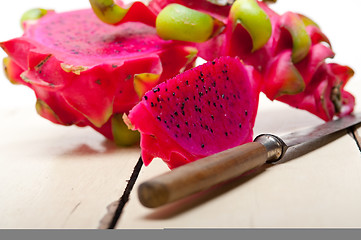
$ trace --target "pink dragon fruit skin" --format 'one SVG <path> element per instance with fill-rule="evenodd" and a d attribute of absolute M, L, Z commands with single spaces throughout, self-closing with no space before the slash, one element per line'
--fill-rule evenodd
<path fill-rule="evenodd" d="M 111 120 L 118 115 L 128 111 L 137 103 L 145 92 L 166 79 L 192 66 L 196 53 L 195 49 L 183 43 L 162 40 L 156 35 L 154 27 L 135 22 L 124 23 L 115 27 L 101 22 L 90 9 L 61 13 L 50 11 L 42 18 L 29 24 L 25 24 L 24 36 L 0 43 L 0 45 L 9 56 L 7 61 L 8 76 L 14 82 L 26 85 L 34 90 L 38 100 L 36 108 L 39 114 L 57 124 L 67 125 L 90 126 L 108 138 L 114 140 L 114 125 Z M 171 64 L 168 59 L 173 59 Z"/>
<path fill-rule="evenodd" d="M 160 84 L 145 94 L 141 102 L 135 106 L 125 118 L 125 122 L 134 130 L 140 131 L 143 162 L 148 165 L 154 157 L 160 157 L 172 169 L 184 164 L 241 144 L 252 141 L 254 124 L 258 106 L 259 86 L 257 75 L 252 67 L 245 67 L 238 58 L 223 57 L 198 66 Z"/>

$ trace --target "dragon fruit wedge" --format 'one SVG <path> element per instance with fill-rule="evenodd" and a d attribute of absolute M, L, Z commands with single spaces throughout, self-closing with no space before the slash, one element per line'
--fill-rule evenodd
<path fill-rule="evenodd" d="M 141 134 L 142 158 L 146 166 L 156 157 L 160 157 L 171 169 L 198 159 L 244 143 L 252 141 L 254 124 L 258 106 L 259 89 L 257 74 L 252 67 L 246 66 L 237 58 L 227 57 L 222 57 L 184 72 L 160 84 L 145 94 L 141 102 L 134 107 L 128 114 L 123 117 L 125 121 L 131 129 L 138 130 Z"/>
<path fill-rule="evenodd" d="M 31 18 L 23 22 L 24 30 L 24 36 L 0 43 L 0 45 L 9 56 L 4 59 L 5 72 L 12 82 L 26 85 L 34 91 L 37 98 L 36 109 L 41 116 L 57 124 L 65 125 L 90 126 L 108 138 L 120 144 L 129 144 L 123 133 L 127 128 L 122 120 L 123 113 L 127 113 L 133 106 L 139 102 L 144 93 L 161 82 L 192 66 L 195 59 L 196 49 L 180 42 L 162 40 L 157 35 L 154 27 L 143 23 L 135 22 L 128 22 L 115 26 L 109 25 L 101 22 L 90 9 L 60 13 L 49 11 L 38 19 Z M 129 140 L 137 138 L 129 137 Z"/>

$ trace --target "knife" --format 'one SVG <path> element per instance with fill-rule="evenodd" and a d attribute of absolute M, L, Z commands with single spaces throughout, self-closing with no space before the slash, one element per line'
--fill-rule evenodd
<path fill-rule="evenodd" d="M 204 190 L 222 182 L 235 178 L 243 174 L 264 164 L 278 163 L 291 153 L 303 151 L 307 152 L 312 150 L 321 143 L 327 144 L 327 139 L 331 139 L 333 135 L 343 133 L 349 128 L 361 123 L 361 113 L 341 117 L 336 120 L 327 122 L 318 126 L 295 132 L 280 137 L 270 134 L 262 134 L 256 137 L 253 142 L 247 143 L 215 154 L 181 166 L 169 172 L 156 177 L 140 184 L 138 190 L 138 196 L 142 205 L 151 208 L 159 207 Z"/>

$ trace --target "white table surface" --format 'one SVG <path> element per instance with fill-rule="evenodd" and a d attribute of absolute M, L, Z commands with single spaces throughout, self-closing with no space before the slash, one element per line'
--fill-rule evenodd
<path fill-rule="evenodd" d="M 107 211 L 107 206 L 120 198 L 139 156 L 139 148 L 118 148 L 99 134 L 89 128 L 66 127 L 55 125 L 37 115 L 35 109 L 35 97 L 32 91 L 24 86 L 16 86 L 9 83 L 2 72 L 0 78 L 0 200 L 0 228 L 98 228 Z M 288 162 L 265 168 L 254 176 L 237 180 L 158 209 L 148 209 L 139 204 L 136 191 L 132 192 L 118 223 L 116 228 L 203 228 L 234 227 L 238 228 L 267 227 L 361 227 L 361 163 L 360 152 L 353 138 L 346 134 L 333 142 L 308 154 Z M 313 1 L 309 0 L 298 1 L 280 0 L 272 7 L 279 12 L 289 10 L 303 13 L 315 20 L 330 39 L 336 56 L 332 61 L 350 66 L 357 72 L 346 88 L 356 96 L 357 100 L 361 99 L 361 60 L 361 30 L 359 26 L 361 22 L 361 2 L 348 0 Z M 270 102 L 262 94 L 255 129 L 255 135 L 267 132 L 279 134 L 312 125 L 323 122 L 306 112 L 290 108 L 282 103 Z M 8 2 L 0 8 L 0 42 L 21 35 L 19 20 L 23 12 L 31 8 L 38 7 L 49 8 L 61 11 L 90 7 L 87 0 L 70 1 L 21 0 Z M 143 181 L 170 170 L 157 158 L 147 167 L 142 168 L 134 189 Z M 355 111 L 361 111 L 361 106 L 358 102 Z M 0 50 L 0 58 L 5 57 L 5 53 Z"/>

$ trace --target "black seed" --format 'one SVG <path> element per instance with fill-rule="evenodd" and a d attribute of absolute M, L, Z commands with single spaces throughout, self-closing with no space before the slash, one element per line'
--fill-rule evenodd
<path fill-rule="evenodd" d="M 203 92 L 199 92 L 199 96 L 202 97 L 203 96 Z"/>
<path fill-rule="evenodd" d="M 245 111 L 245 116 L 249 115 L 248 114 L 248 111 L 246 109 Z"/>
<path fill-rule="evenodd" d="M 174 113 L 175 116 L 178 116 L 178 114 L 176 110 Z"/>
<path fill-rule="evenodd" d="M 208 99 L 208 104 L 210 107 L 210 103 L 211 103 Z"/>
<path fill-rule="evenodd" d="M 214 107 L 216 107 L 216 103 L 215 102 L 213 103 Z"/>
<path fill-rule="evenodd" d="M 176 128 L 180 128 L 180 125 L 179 124 L 175 125 L 178 127 Z"/>
<path fill-rule="evenodd" d="M 198 108 L 199 113 L 201 113 L 201 108 Z"/>
<path fill-rule="evenodd" d="M 167 100 L 170 101 L 170 99 L 171 98 L 167 97 Z"/>
<path fill-rule="evenodd" d="M 157 116 L 157 118 L 160 122 L 161 121 L 161 117 L 159 116 Z"/>
<path fill-rule="evenodd" d="M 239 125 L 239 128 L 243 127 L 242 126 L 241 122 Z"/>
<path fill-rule="evenodd" d="M 189 85 L 189 83 L 187 79 L 186 81 L 186 85 Z"/>
<path fill-rule="evenodd" d="M 166 87 L 165 89 L 166 93 L 168 90 Z"/>
<path fill-rule="evenodd" d="M 191 139 L 191 133 L 189 132 L 188 134 Z"/>
<path fill-rule="evenodd" d="M 193 96 L 193 100 L 195 100 L 195 96 Z"/>
<path fill-rule="evenodd" d="M 176 87 L 179 91 L 180 87 L 179 86 Z"/>
<path fill-rule="evenodd" d="M 185 121 L 185 125 L 188 126 L 188 121 Z"/>
<path fill-rule="evenodd" d="M 145 98 L 143 99 L 148 100 L 148 97 L 146 96 L 143 97 Z"/>
<path fill-rule="evenodd" d="M 210 129 L 211 133 L 213 133 L 213 129 L 211 127 Z"/>
<path fill-rule="evenodd" d="M 197 89 L 199 87 L 197 83 L 196 86 Z"/>
<path fill-rule="evenodd" d="M 220 104 L 220 107 L 223 108 L 223 106 L 224 105 Z"/>
<path fill-rule="evenodd" d="M 225 136 L 228 136 L 228 132 L 225 132 Z"/>
<path fill-rule="evenodd" d="M 222 95 L 222 99 L 224 99 L 225 95 L 223 93 Z"/>
<path fill-rule="evenodd" d="M 216 82 L 215 81 L 212 83 L 213 87 L 216 87 Z"/>
<path fill-rule="evenodd" d="M 175 96 L 175 92 L 173 92 L 172 95 Z"/>
<path fill-rule="evenodd" d="M 164 123 L 167 124 L 167 122 L 168 121 L 164 120 Z"/>
<path fill-rule="evenodd" d="M 158 97 L 157 96 L 157 101 L 160 102 L 160 98 Z"/>
<path fill-rule="evenodd" d="M 151 103 L 151 107 L 154 107 L 154 103 L 152 101 Z"/>
<path fill-rule="evenodd" d="M 181 108 L 183 110 L 185 106 L 185 103 L 183 101 Z"/>
<path fill-rule="evenodd" d="M 212 61 L 212 64 L 215 65 L 215 61 Z"/>
<path fill-rule="evenodd" d="M 99 79 L 95 81 L 96 84 L 101 85 L 101 80 Z"/>
<path fill-rule="evenodd" d="M 203 72 L 201 70 L 200 75 L 203 77 L 204 76 Z"/>
<path fill-rule="evenodd" d="M 185 116 L 185 112 L 183 111 L 182 110 L 182 115 Z"/>
<path fill-rule="evenodd" d="M 204 148 L 204 144 L 203 145 L 202 143 L 201 148 Z"/>
<path fill-rule="evenodd" d="M 214 121 L 214 116 L 212 115 L 211 116 L 211 117 Z"/>

